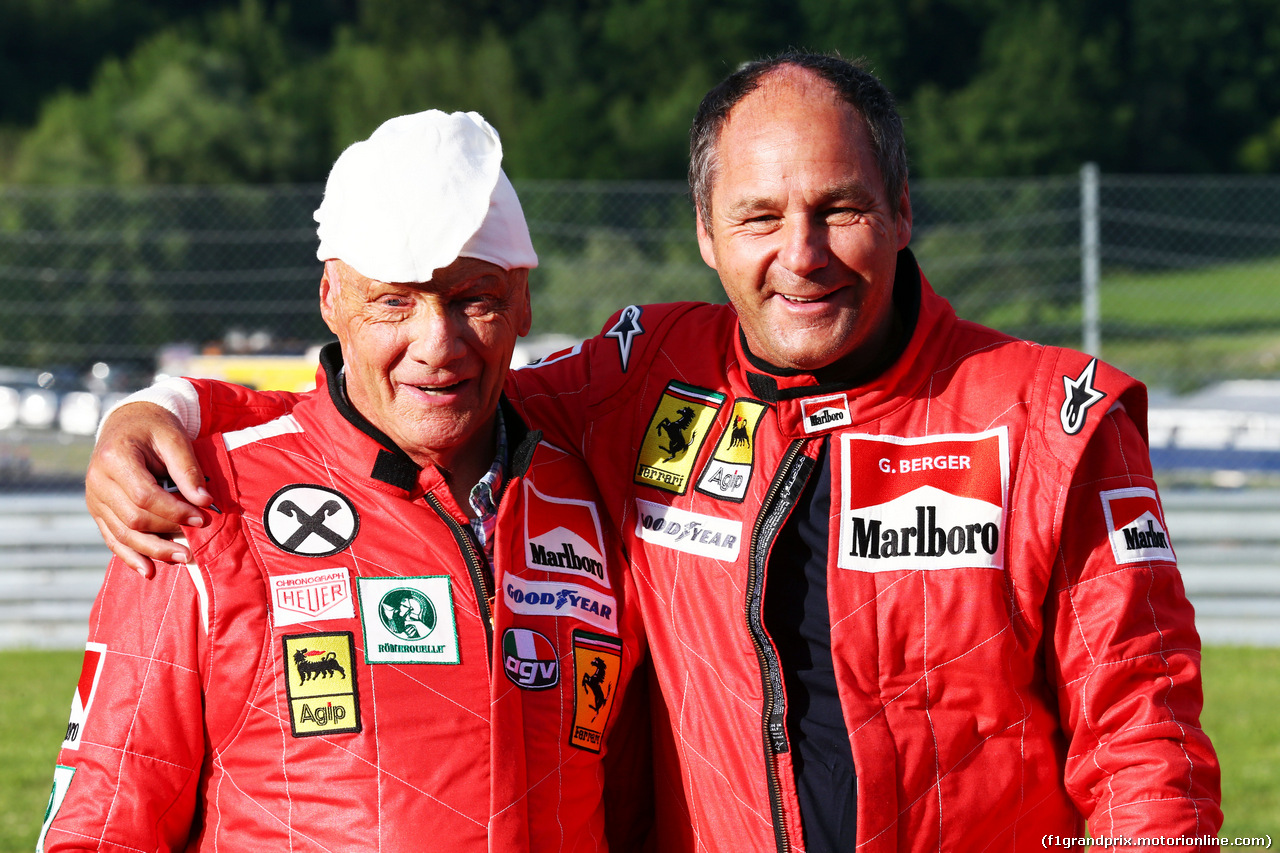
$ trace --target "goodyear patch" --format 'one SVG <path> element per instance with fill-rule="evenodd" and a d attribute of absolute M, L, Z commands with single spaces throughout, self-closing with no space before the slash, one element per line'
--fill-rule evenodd
<path fill-rule="evenodd" d="M 1100 492 L 1100 497 L 1109 539 L 1116 562 L 1122 564 L 1149 561 L 1177 562 L 1169 539 L 1158 497 L 1154 490 L 1142 486 Z"/>
<path fill-rule="evenodd" d="M 605 730 L 615 696 L 621 665 L 621 641 L 617 638 L 575 629 L 573 633 L 573 651 L 576 685 L 574 707 L 574 722 L 569 741 L 572 746 L 596 753 L 601 751 Z"/>
<path fill-rule="evenodd" d="M 764 403 L 748 399 L 738 399 L 734 403 L 729 421 L 717 444 L 711 459 L 705 467 L 696 487 L 699 492 L 718 498 L 734 502 L 742 502 L 747 492 L 753 469 L 755 435 L 762 417 L 768 407 Z"/>
<path fill-rule="evenodd" d="M 636 535 L 641 539 L 659 546 L 722 561 L 735 561 L 739 555 L 742 538 L 742 522 L 688 511 L 636 498 Z"/>
<path fill-rule="evenodd" d="M 57 815 L 68 791 L 76 768 L 61 765 L 57 765 L 55 769 L 52 789 L 43 822 L 36 844 L 36 853 L 43 853 L 46 836 L 53 821 Z"/>
<path fill-rule="evenodd" d="M 588 587 L 566 583 L 526 581 L 509 574 L 504 583 L 505 606 L 513 613 L 536 616 L 558 616 L 574 618 L 596 626 L 604 630 L 617 631 L 616 602 L 613 597 Z"/>
<path fill-rule="evenodd" d="M 637 484 L 651 486 L 680 495 L 686 491 L 698 453 L 726 397 L 719 393 L 673 381 L 667 386 L 652 416 L 638 455 L 634 478 Z"/>
<path fill-rule="evenodd" d="M 108 647 L 103 643 L 87 642 L 82 665 L 82 669 L 73 696 L 70 714 L 62 749 L 78 750 L 82 740 L 85 727 L 103 669 Z"/>
<path fill-rule="evenodd" d="M 360 732 L 361 726 L 355 667 L 354 639 L 352 632 L 330 632 L 283 636 L 283 643 L 286 689 L 293 735 L 299 737 Z"/>
<path fill-rule="evenodd" d="M 559 684 L 559 667 L 558 656 L 552 642 L 540 632 L 522 628 L 509 628 L 504 632 L 502 640 L 503 665 L 507 678 L 520 688 L 531 690 L 542 690 L 551 688 Z"/>
<path fill-rule="evenodd" d="M 366 661 L 371 664 L 397 663 L 402 664 L 460 664 L 460 653 L 450 576 L 357 578 L 357 584 L 364 637 Z"/>

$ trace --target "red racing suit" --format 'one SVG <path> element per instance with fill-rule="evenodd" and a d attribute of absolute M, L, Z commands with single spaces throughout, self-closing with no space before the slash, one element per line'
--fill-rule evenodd
<path fill-rule="evenodd" d="M 956 317 L 905 250 L 900 254 L 894 300 L 910 334 L 902 354 L 879 377 L 853 384 L 774 370 L 748 353 L 731 307 L 690 303 L 626 308 L 594 339 L 511 374 L 506 391 L 532 424 L 585 457 L 626 545 L 660 693 L 654 697 L 659 847 L 663 851 L 804 850 L 777 650 L 762 621 L 766 567 L 789 556 L 772 551 L 826 442 L 831 488 L 827 535 L 827 592 L 837 687 L 857 775 L 857 846 L 860 851 L 1042 850 L 1051 837 L 1102 837 L 1199 837 L 1216 834 L 1222 821 L 1217 758 L 1201 727 L 1200 646 L 1151 472 L 1145 436 L 1146 398 L 1142 384 L 1087 355 L 1015 339 Z M 196 383 L 203 420 L 236 416 L 236 405 L 283 403 L 229 386 Z"/>
<path fill-rule="evenodd" d="M 539 440 L 509 408 L 505 417 L 512 452 L 496 526 L 492 578 L 438 469 L 421 470 L 329 388 L 309 393 L 287 417 L 196 445 L 216 508 L 207 527 L 186 530 L 195 563 L 145 581 L 114 559 L 91 615 L 89 645 L 59 766 L 43 850 L 606 851 L 604 752 L 625 757 L 629 744 L 609 735 L 646 718 L 622 698 L 644 648 L 615 534 L 598 508 L 595 489 L 579 460 Z M 624 850 L 631 840 L 611 813 L 610 833 Z"/>

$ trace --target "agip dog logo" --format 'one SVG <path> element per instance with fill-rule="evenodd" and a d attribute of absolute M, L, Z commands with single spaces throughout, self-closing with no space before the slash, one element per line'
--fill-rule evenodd
<path fill-rule="evenodd" d="M 841 516 L 838 566 L 859 571 L 932 570 L 965 567 L 1002 569 L 1009 470 L 1007 430 L 1003 427 L 981 433 L 941 435 L 917 438 L 847 434 L 840 435 Z"/>
<path fill-rule="evenodd" d="M 711 459 L 707 464 L 698 482 L 697 491 L 715 497 L 734 502 L 741 502 L 745 497 L 754 466 L 755 435 L 762 417 L 767 410 L 767 404 L 747 399 L 738 399 L 734 403 L 729 422 L 717 444 Z"/>
<path fill-rule="evenodd" d="M 609 587 L 602 529 L 596 504 L 590 501 L 545 495 L 534 487 L 530 479 L 525 479 L 524 517 L 526 546 L 526 565 L 532 569 L 562 573 L 590 579 Z"/>
<path fill-rule="evenodd" d="M 290 710 L 290 718 L 293 735 L 299 737 L 360 732 L 361 726 L 357 689 L 353 635 L 350 631 L 283 636 L 283 645 L 286 693 Z"/>
<path fill-rule="evenodd" d="M 1100 493 L 1105 522 L 1116 563 L 1123 564 L 1147 561 L 1160 561 L 1177 562 L 1166 528 L 1161 507 L 1155 491 L 1144 487 L 1130 487 Z"/>
<path fill-rule="evenodd" d="M 686 490 L 700 449 L 714 423 L 718 410 L 727 398 L 722 394 L 673 381 L 668 384 L 651 418 L 639 452 L 634 478 L 637 484 L 650 486 L 682 495 Z"/>

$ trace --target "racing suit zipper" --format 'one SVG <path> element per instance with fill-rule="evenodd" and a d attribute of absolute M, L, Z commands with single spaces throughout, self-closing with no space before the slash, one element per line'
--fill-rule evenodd
<path fill-rule="evenodd" d="M 779 853 L 787 853 L 792 849 L 784 825 L 781 787 L 777 767 L 777 756 L 788 751 L 785 722 L 786 704 L 781 666 L 763 626 L 763 592 L 769 552 L 783 524 L 801 495 L 815 462 L 802 454 L 805 439 L 798 439 L 790 445 L 768 489 L 750 541 L 746 603 L 746 619 L 761 669 L 764 695 L 763 744 L 775 838 Z"/>
<path fill-rule="evenodd" d="M 492 666 L 493 644 L 493 616 L 491 604 L 491 593 L 485 570 L 485 558 L 477 550 L 473 539 L 445 509 L 436 496 L 428 492 L 424 496 L 428 503 L 444 521 L 454 535 L 455 541 L 467 565 L 477 599 L 486 635 L 486 652 L 488 663 Z"/>

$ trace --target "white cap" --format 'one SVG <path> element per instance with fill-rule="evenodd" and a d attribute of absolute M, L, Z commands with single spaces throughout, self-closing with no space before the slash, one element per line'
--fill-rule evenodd
<path fill-rule="evenodd" d="M 320 242 L 317 252 L 318 260 L 339 259 L 371 279 L 389 282 L 429 282 L 434 272 L 461 257 L 480 259 L 508 269 L 537 267 L 537 260 L 519 201 L 501 167 L 502 149 L 498 133 L 476 112 L 448 114 L 432 110 L 387 120 L 365 141 L 354 143 L 341 154 L 331 169 L 322 203 L 315 212 Z"/>

